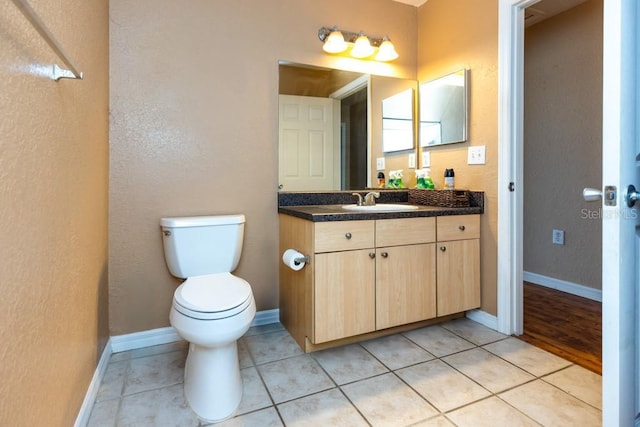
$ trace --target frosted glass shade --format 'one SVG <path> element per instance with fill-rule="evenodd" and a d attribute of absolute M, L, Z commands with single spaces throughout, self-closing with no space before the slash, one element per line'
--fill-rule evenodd
<path fill-rule="evenodd" d="M 370 42 L 366 35 L 362 34 L 356 39 L 353 49 L 351 51 L 350 55 L 356 58 L 364 58 L 369 56 L 373 54 L 375 49 L 370 43 Z"/>
<path fill-rule="evenodd" d="M 375 58 L 376 60 L 385 62 L 390 61 L 397 59 L 399 55 L 396 51 L 394 46 L 391 41 L 386 38 L 379 47 L 379 51 Z"/>
<path fill-rule="evenodd" d="M 328 36 L 323 46 L 323 50 L 328 53 L 339 53 L 344 52 L 348 48 L 348 44 L 345 42 L 343 34 L 337 30 L 333 30 Z"/>

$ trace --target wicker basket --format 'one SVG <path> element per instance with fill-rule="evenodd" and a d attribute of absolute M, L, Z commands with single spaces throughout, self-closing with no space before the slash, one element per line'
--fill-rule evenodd
<path fill-rule="evenodd" d="M 439 190 L 417 189 L 409 189 L 408 194 L 408 202 L 414 204 L 445 207 L 470 207 L 469 194 L 468 190 Z"/>

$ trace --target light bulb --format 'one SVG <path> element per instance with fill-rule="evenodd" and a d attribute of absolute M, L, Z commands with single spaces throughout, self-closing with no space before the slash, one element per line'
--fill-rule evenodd
<path fill-rule="evenodd" d="M 354 46 L 350 53 L 350 55 L 356 58 L 364 58 L 369 56 L 373 54 L 376 49 L 371 45 L 369 40 L 367 36 L 362 32 L 360 32 L 358 37 L 355 42 Z"/>
<path fill-rule="evenodd" d="M 344 52 L 348 48 L 348 44 L 345 42 L 343 34 L 335 27 L 328 36 L 323 46 L 323 50 L 328 53 L 339 53 Z"/>
<path fill-rule="evenodd" d="M 394 60 L 400 57 L 396 51 L 394 46 L 387 36 L 383 37 L 383 41 L 379 47 L 379 50 L 375 58 L 376 60 L 385 62 Z"/>

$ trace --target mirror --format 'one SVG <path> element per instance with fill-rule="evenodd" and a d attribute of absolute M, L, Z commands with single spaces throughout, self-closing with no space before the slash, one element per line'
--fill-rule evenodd
<path fill-rule="evenodd" d="M 279 189 L 289 191 L 361 190 L 377 182 L 376 158 L 385 156 L 382 145 L 382 100 L 410 88 L 414 96 L 418 85 L 416 81 L 318 67 L 281 61 L 279 67 Z M 392 164 L 393 160 L 387 157 L 387 169 Z M 413 141 L 409 148 L 415 152 L 416 145 Z"/>
<path fill-rule="evenodd" d="M 419 93 L 420 122 L 419 131 L 420 147 L 425 147 L 462 142 L 466 141 L 467 137 L 467 69 L 462 69 L 432 81 L 420 84 Z"/>
<path fill-rule="evenodd" d="M 383 150 L 385 153 L 389 152 L 406 150 L 414 148 L 414 120 L 413 122 L 414 113 L 413 109 L 414 103 L 414 93 L 413 89 L 407 89 L 390 97 L 383 99 L 382 104 L 382 132 Z"/>

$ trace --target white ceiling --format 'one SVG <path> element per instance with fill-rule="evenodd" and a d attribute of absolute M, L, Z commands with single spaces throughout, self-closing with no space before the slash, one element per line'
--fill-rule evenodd
<path fill-rule="evenodd" d="M 394 0 L 394 1 L 410 5 L 417 7 L 421 6 L 422 4 L 426 3 L 427 0 Z"/>
<path fill-rule="evenodd" d="M 527 16 L 530 16 L 526 21 L 527 26 L 538 22 L 574 7 L 588 0 L 543 0 L 531 7 L 527 8 Z M 418 7 L 425 3 L 428 0 L 392 0 L 394 1 Z"/>

